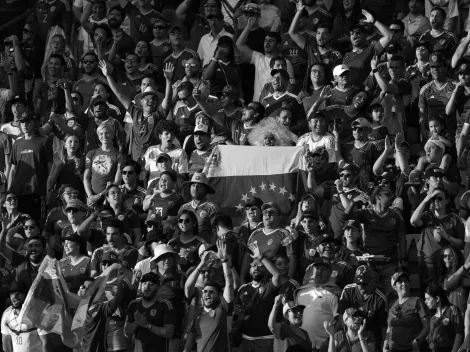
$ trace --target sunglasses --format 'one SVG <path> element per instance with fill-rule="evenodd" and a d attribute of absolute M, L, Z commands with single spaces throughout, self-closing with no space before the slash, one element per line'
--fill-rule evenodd
<path fill-rule="evenodd" d="M 71 197 L 69 196 L 73 196 L 77 197 L 79 193 L 80 192 L 64 192 L 63 194 L 68 196 Z"/>
<path fill-rule="evenodd" d="M 36 228 L 36 226 L 34 225 L 25 225 L 22 227 L 26 230 L 32 230 Z"/>
<path fill-rule="evenodd" d="M 87 290 L 89 286 L 84 285 L 80 285 L 79 289 L 82 290 Z"/>
<path fill-rule="evenodd" d="M 81 211 L 79 208 L 69 208 L 65 210 L 67 211 L 65 212 L 70 213 L 77 213 Z"/>
<path fill-rule="evenodd" d="M 381 179 L 383 180 L 378 181 L 378 185 L 384 185 L 389 183 L 389 181 L 385 179 Z"/>
<path fill-rule="evenodd" d="M 258 207 L 254 206 L 247 206 L 245 207 L 246 211 L 254 211 L 258 210 Z"/>
<path fill-rule="evenodd" d="M 363 33 L 360 31 L 354 31 L 349 33 L 351 34 L 349 35 L 360 35 Z"/>
<path fill-rule="evenodd" d="M 95 60 L 83 60 L 83 64 L 92 64 L 96 62 Z"/>
<path fill-rule="evenodd" d="M 352 130 L 354 131 L 358 130 L 357 131 L 361 132 L 365 129 L 362 127 L 353 127 Z"/>
<path fill-rule="evenodd" d="M 178 222 L 181 223 L 189 223 L 192 221 L 189 219 L 179 219 Z"/>
<path fill-rule="evenodd" d="M 342 173 L 341 175 L 340 173 L 340 178 L 348 178 L 352 176 L 352 174 L 348 174 Z"/>
<path fill-rule="evenodd" d="M 152 28 L 160 30 L 164 30 L 168 27 L 162 26 L 155 26 Z"/>
<path fill-rule="evenodd" d="M 253 263 L 249 265 L 251 266 L 249 267 L 254 267 L 252 268 L 257 267 L 261 267 L 265 266 L 261 263 Z"/>
<path fill-rule="evenodd" d="M 398 33 L 402 31 L 399 29 L 390 29 L 392 33 Z"/>
<path fill-rule="evenodd" d="M 203 292 L 202 290 L 203 294 L 213 294 L 216 292 L 213 290 L 203 290 Z"/>
<path fill-rule="evenodd" d="M 122 171 L 122 175 L 133 175 L 134 173 L 134 171 Z"/>
<path fill-rule="evenodd" d="M 21 31 L 24 33 L 33 33 L 31 31 L 25 28 Z"/>
<path fill-rule="evenodd" d="M 322 70 L 312 69 L 311 72 L 312 73 L 318 74 L 323 73 L 324 73 L 324 70 Z"/>
<path fill-rule="evenodd" d="M 196 68 L 197 66 L 197 64 L 191 63 L 186 63 L 185 66 L 187 68 Z"/>
<path fill-rule="evenodd" d="M 8 202 L 16 201 L 17 199 L 17 197 L 7 197 L 5 200 Z"/>
<path fill-rule="evenodd" d="M 267 211 L 269 212 L 265 212 L 264 211 L 263 216 L 273 216 L 277 214 L 276 212 L 272 211 Z"/>
<path fill-rule="evenodd" d="M 434 201 L 440 201 L 444 200 L 444 197 L 440 196 L 436 196 L 435 198 L 434 196 Z"/>

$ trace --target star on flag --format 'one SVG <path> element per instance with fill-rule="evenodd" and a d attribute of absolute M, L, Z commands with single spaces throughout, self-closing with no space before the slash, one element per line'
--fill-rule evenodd
<path fill-rule="evenodd" d="M 280 187 L 279 192 L 280 194 L 284 195 L 284 193 L 288 193 L 286 189 L 284 188 L 286 187 Z"/>
<path fill-rule="evenodd" d="M 270 187 L 271 188 L 268 190 L 272 191 L 270 190 L 274 191 L 277 186 L 273 185 L 275 184 L 273 183 L 269 185 Z"/>
<path fill-rule="evenodd" d="M 251 187 L 250 192 L 251 194 L 252 192 L 252 196 L 253 195 L 257 193 L 255 188 L 253 187 Z"/>
<path fill-rule="evenodd" d="M 240 202 L 239 204 L 235 206 L 237 209 L 236 211 L 238 212 L 238 211 L 242 212 L 244 207 L 243 206 Z"/>
<path fill-rule="evenodd" d="M 248 194 L 243 194 L 242 196 L 242 200 L 243 202 L 247 202 L 248 198 L 249 200 Z"/>
<path fill-rule="evenodd" d="M 259 187 L 262 189 L 260 190 L 266 190 L 266 186 L 267 186 L 263 181 L 262 183 Z"/>

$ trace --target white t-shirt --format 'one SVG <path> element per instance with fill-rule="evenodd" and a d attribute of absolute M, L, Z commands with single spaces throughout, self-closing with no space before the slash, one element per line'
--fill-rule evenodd
<path fill-rule="evenodd" d="M 158 170 L 157 163 L 158 156 L 163 153 L 158 146 L 150 146 L 147 150 L 144 156 L 145 164 L 145 168 L 149 173 L 149 184 L 160 176 L 160 171 Z M 182 148 L 177 148 L 167 153 L 170 157 L 172 161 L 172 169 L 179 174 L 183 174 L 188 173 L 188 158 L 186 153 Z"/>
<path fill-rule="evenodd" d="M 16 138 L 22 134 L 22 132 L 19 126 L 19 122 L 18 121 L 18 126 L 13 126 L 11 122 L 3 124 L 0 128 L 0 131 L 3 132 L 8 135 L 14 140 L 16 140 Z"/>
<path fill-rule="evenodd" d="M 253 101 L 258 102 L 264 85 L 272 80 L 271 74 L 272 68 L 271 70 L 270 64 L 271 58 L 269 58 L 265 55 L 256 51 L 252 52 L 251 62 L 255 67 L 254 93 L 253 97 Z M 292 64 L 286 59 L 287 65 L 287 72 L 289 73 L 290 79 L 294 77 Z"/>
<path fill-rule="evenodd" d="M 309 335 L 311 341 L 316 343 L 318 349 L 324 341 L 326 341 L 329 336 L 325 330 L 323 324 L 324 321 L 330 321 L 337 315 L 338 305 L 338 297 L 332 293 L 322 288 L 318 289 L 311 287 L 300 290 L 297 294 L 297 303 L 306 307 L 303 314 L 303 322 L 302 327 Z"/>
<path fill-rule="evenodd" d="M 3 313 L 1 321 L 1 331 L 2 335 L 10 335 L 14 352 L 21 352 L 42 351 L 43 347 L 42 341 L 40 340 L 39 335 L 45 335 L 49 333 L 41 329 L 29 328 L 24 324 L 20 324 L 18 319 L 19 311 L 17 313 L 11 305 Z"/>
<path fill-rule="evenodd" d="M 318 148 L 324 148 L 328 152 L 329 158 L 329 162 L 335 162 L 335 149 L 334 151 L 335 143 L 335 137 L 331 134 L 327 132 L 325 134 L 320 140 L 314 141 L 310 132 L 303 135 L 299 138 L 297 142 L 297 146 L 303 146 L 307 145 L 310 152 L 314 151 Z"/>

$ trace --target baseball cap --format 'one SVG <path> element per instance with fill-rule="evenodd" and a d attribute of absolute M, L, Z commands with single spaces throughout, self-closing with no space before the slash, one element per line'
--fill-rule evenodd
<path fill-rule="evenodd" d="M 391 280 L 391 285 L 394 286 L 395 284 L 399 279 L 400 278 L 404 276 L 409 279 L 409 277 L 408 273 L 402 270 L 399 270 L 392 275 Z"/>
<path fill-rule="evenodd" d="M 23 103 L 21 104 L 25 105 L 27 104 L 25 99 L 21 97 L 18 95 L 14 97 L 11 101 L 11 103 L 12 105 L 19 102 L 19 103 Z"/>
<path fill-rule="evenodd" d="M 461 63 L 458 69 L 458 73 L 461 74 L 469 74 L 470 72 L 470 64 L 468 62 L 464 62 L 462 63 Z"/>
<path fill-rule="evenodd" d="M 288 80 L 290 78 L 288 72 L 286 70 L 282 69 L 275 69 L 271 70 L 271 76 L 273 77 L 277 74 L 279 73 L 284 78 Z"/>
<path fill-rule="evenodd" d="M 305 218 L 312 218 L 316 220 L 318 220 L 319 219 L 318 214 L 317 212 L 309 210 L 306 211 L 302 213 L 300 220 L 303 220 Z"/>
<path fill-rule="evenodd" d="M 183 30 L 181 26 L 179 25 L 173 25 L 170 29 L 169 33 L 171 33 L 175 31 L 176 30 L 178 30 L 182 32 Z"/>
<path fill-rule="evenodd" d="M 357 231 L 361 231 L 361 227 L 360 222 L 359 222 L 356 220 L 348 220 L 344 226 L 343 225 L 343 230 L 347 230 L 345 229 L 350 228 L 357 230 Z"/>
<path fill-rule="evenodd" d="M 322 265 L 330 267 L 331 266 L 331 262 L 328 258 L 322 257 L 316 257 L 313 262 L 312 265 L 316 266 L 317 265 Z"/>
<path fill-rule="evenodd" d="M 149 231 L 146 236 L 145 246 L 149 246 L 151 243 L 155 242 L 157 243 L 161 242 L 165 243 L 168 241 L 167 237 L 162 231 L 157 229 L 158 230 L 152 229 L 154 230 Z"/>
<path fill-rule="evenodd" d="M 430 177 L 441 177 L 441 179 L 444 175 L 442 169 L 441 169 L 435 164 L 431 165 L 433 166 L 427 168 L 424 176 L 426 179 Z"/>
<path fill-rule="evenodd" d="M 193 133 L 196 134 L 205 134 L 209 135 L 210 134 L 209 130 L 209 126 L 206 124 L 201 123 L 196 126 Z"/>
<path fill-rule="evenodd" d="M 371 125 L 367 119 L 361 117 L 353 121 L 351 124 L 352 127 L 357 126 L 363 127 L 363 128 L 367 129 L 372 130 L 372 126 Z"/>
<path fill-rule="evenodd" d="M 314 239 L 315 246 L 319 246 L 318 245 L 326 242 L 330 242 L 333 243 L 335 239 L 327 234 L 323 234 L 318 236 Z"/>
<path fill-rule="evenodd" d="M 390 43 L 387 49 L 387 53 L 391 54 L 395 54 L 402 50 L 403 49 L 401 44 L 398 42 L 394 42 Z"/>
<path fill-rule="evenodd" d="M 223 90 L 216 93 L 217 98 L 220 100 L 224 94 L 231 98 L 232 100 L 237 101 L 239 100 L 240 96 L 240 94 L 237 88 L 233 86 L 229 85 L 228 85 L 224 87 Z"/>
<path fill-rule="evenodd" d="M 390 183 L 395 182 L 395 178 L 394 174 L 390 171 L 386 171 L 388 172 L 385 172 L 381 175 L 377 177 L 377 183 L 383 180 L 385 180 L 389 182 Z"/>
<path fill-rule="evenodd" d="M 8 293 L 17 292 L 27 293 L 29 289 L 23 284 L 17 281 L 15 281 L 11 283 L 8 290 Z"/>
<path fill-rule="evenodd" d="M 154 22 L 153 27 L 155 28 L 159 23 L 164 25 L 164 26 L 168 28 L 170 24 L 170 23 L 163 18 L 159 17 L 157 17 Z"/>
<path fill-rule="evenodd" d="M 36 115 L 30 111 L 24 111 L 19 120 L 21 122 L 27 122 L 31 121 L 36 120 Z"/>
<path fill-rule="evenodd" d="M 435 52 L 433 53 L 432 53 L 429 59 L 430 65 L 430 67 L 434 67 L 445 66 L 446 64 L 445 58 L 443 54 L 440 52 Z"/>
<path fill-rule="evenodd" d="M 356 30 L 358 30 L 362 32 L 362 33 L 366 33 L 367 32 L 365 27 L 362 25 L 358 23 L 357 24 L 353 24 L 349 29 L 349 31 L 350 33 Z"/>
<path fill-rule="evenodd" d="M 376 275 L 374 271 L 370 266 L 366 265 L 362 265 L 357 268 L 354 279 L 355 284 L 367 284 L 376 280 Z"/>
<path fill-rule="evenodd" d="M 223 45 L 227 45 L 231 47 L 233 47 L 233 41 L 231 37 L 224 35 L 219 38 L 217 44 L 218 46 Z"/>
<path fill-rule="evenodd" d="M 140 281 L 141 283 L 148 282 L 152 282 L 156 284 L 159 284 L 160 282 L 159 278 L 157 274 L 153 272 L 149 272 L 147 273 L 146 273 L 142 276 Z"/>
<path fill-rule="evenodd" d="M 271 210 L 271 209 L 275 211 L 279 214 L 281 213 L 281 211 L 279 207 L 276 203 L 270 202 L 266 203 L 265 203 L 261 206 L 261 210 L 263 213 L 267 211 L 267 210 Z"/>
<path fill-rule="evenodd" d="M 245 13 L 254 13 L 261 14 L 261 11 L 258 5 L 259 4 L 254 3 L 250 3 L 250 4 L 244 6 L 242 12 Z"/>
<path fill-rule="evenodd" d="M 335 67 L 333 71 L 333 76 L 339 76 L 346 72 L 350 71 L 349 67 L 343 64 L 340 64 Z"/>
<path fill-rule="evenodd" d="M 71 208 L 78 209 L 87 210 L 88 208 L 83 202 L 78 199 L 71 199 L 67 204 L 65 208 L 65 212 L 66 211 L 69 209 L 73 209 Z"/>
<path fill-rule="evenodd" d="M 442 141 L 441 141 L 438 139 L 434 139 L 430 138 L 426 143 L 424 148 L 425 150 L 429 148 L 430 146 L 435 145 L 439 147 L 440 149 L 444 149 L 445 151 L 445 146 Z"/>
<path fill-rule="evenodd" d="M 356 165 L 352 164 L 346 164 L 339 170 L 338 170 L 339 172 L 346 171 L 344 170 L 351 172 L 355 174 L 357 174 L 359 173 L 359 169 Z"/>
<path fill-rule="evenodd" d="M 364 316 L 363 312 L 358 309 L 359 308 L 349 307 L 351 308 L 347 308 L 343 314 L 343 320 L 344 322 L 347 318 L 355 316 L 359 316 L 363 318 Z"/>
<path fill-rule="evenodd" d="M 117 255 L 113 252 L 109 251 L 105 251 L 107 252 L 104 252 L 102 258 L 101 257 L 101 262 L 107 262 L 116 263 L 117 261 Z"/>
<path fill-rule="evenodd" d="M 431 46 L 429 42 L 425 40 L 421 40 L 416 46 L 416 48 L 423 47 L 424 47 L 430 51 L 430 52 L 432 51 Z"/>
<path fill-rule="evenodd" d="M 328 151 L 323 147 L 317 147 L 314 151 L 310 152 L 310 155 L 313 157 L 318 155 L 319 156 L 323 156 L 321 157 L 328 155 Z"/>
<path fill-rule="evenodd" d="M 306 306 L 305 305 L 301 305 L 293 301 L 289 301 L 285 303 L 283 307 L 283 315 L 285 316 L 288 312 L 289 310 L 298 309 L 305 309 Z"/>
<path fill-rule="evenodd" d="M 256 197 L 251 197 L 246 201 L 245 206 L 255 206 L 259 208 L 261 208 L 263 204 L 263 202 L 260 198 Z"/>
<path fill-rule="evenodd" d="M 318 111 L 315 113 L 310 113 L 307 118 L 308 122 L 309 121 L 313 118 L 321 118 L 327 120 L 327 116 L 325 116 L 325 115 L 322 111 Z"/>
<path fill-rule="evenodd" d="M 171 162 L 172 160 L 170 156 L 166 153 L 162 153 L 158 155 L 156 159 L 157 163 L 158 161 L 158 160 L 162 158 L 166 160 L 167 161 Z"/>
<path fill-rule="evenodd" d="M 107 101 L 100 96 L 99 95 L 95 97 L 91 102 L 90 106 L 94 107 L 96 105 L 101 103 L 102 104 L 107 105 Z"/>
<path fill-rule="evenodd" d="M 163 223 L 162 222 L 162 218 L 160 214 L 156 213 L 149 213 L 145 221 L 145 225 L 146 224 L 150 222 L 153 222 L 159 224 Z"/>
<path fill-rule="evenodd" d="M 218 251 L 218 249 L 216 245 L 201 244 L 199 247 L 198 252 L 198 256 L 201 257 L 203 253 L 207 251 L 211 251 L 217 253 Z"/>

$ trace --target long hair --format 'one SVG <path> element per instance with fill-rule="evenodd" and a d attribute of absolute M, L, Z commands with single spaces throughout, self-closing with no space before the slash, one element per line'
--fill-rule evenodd
<path fill-rule="evenodd" d="M 459 269 L 462 266 L 464 262 L 463 256 L 460 250 L 453 246 L 449 244 L 433 254 L 433 260 L 435 263 L 437 269 L 435 272 L 436 277 L 435 278 L 435 282 L 442 286 L 446 277 L 447 271 L 448 270 L 443 260 L 443 255 L 446 249 L 450 249 L 452 253 L 453 257 L 452 261 L 452 265 L 450 269 L 453 273 Z"/>
<path fill-rule="evenodd" d="M 143 42 L 147 45 L 147 52 L 148 50 L 146 57 L 144 58 L 144 62 L 147 63 L 153 63 L 153 60 L 151 46 L 149 42 L 144 40 L 139 40 L 136 44 L 136 45 L 134 49 L 134 55 L 138 43 Z"/>
<path fill-rule="evenodd" d="M 451 304 L 447 296 L 447 292 L 439 285 L 435 283 L 432 283 L 426 288 L 425 293 L 426 293 L 432 297 L 435 298 L 439 297 L 440 298 L 441 306 L 442 308 L 450 306 Z"/>
<path fill-rule="evenodd" d="M 353 8 L 351 17 L 346 17 L 346 13 L 343 4 L 340 5 L 338 16 L 343 19 L 347 19 L 353 23 L 359 23 L 359 20 L 362 14 L 361 5 L 360 1 L 356 0 Z"/>
<path fill-rule="evenodd" d="M 264 138 L 269 134 L 274 136 L 276 146 L 292 146 L 296 142 L 292 137 L 290 132 L 285 126 L 281 126 L 274 117 L 268 117 L 261 122 L 252 130 L 248 136 L 249 144 L 256 146 L 264 146 Z"/>
<path fill-rule="evenodd" d="M 199 236 L 198 221 L 197 217 L 194 212 L 188 209 L 183 209 L 179 217 L 184 214 L 188 215 L 190 217 L 193 224 L 193 235 L 195 236 Z"/>
<path fill-rule="evenodd" d="M 80 137 L 73 133 L 67 133 L 64 138 L 61 142 L 62 147 L 60 148 L 58 153 L 58 157 L 62 163 L 65 163 L 67 155 L 66 149 L 65 147 L 65 143 L 68 138 L 74 136 L 72 137 L 77 137 L 77 138 L 79 142 L 79 149 L 78 147 L 76 158 L 80 157 L 81 149 Z"/>

